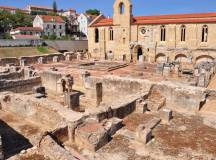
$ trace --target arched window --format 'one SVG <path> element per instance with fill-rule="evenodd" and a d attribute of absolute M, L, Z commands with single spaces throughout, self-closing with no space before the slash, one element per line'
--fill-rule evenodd
<path fill-rule="evenodd" d="M 119 10 L 120 14 L 124 14 L 124 3 L 122 1 L 119 5 Z"/>
<path fill-rule="evenodd" d="M 186 40 L 186 29 L 185 25 L 182 25 L 181 28 L 181 40 L 182 42 Z"/>
<path fill-rule="evenodd" d="M 97 27 L 95 30 L 95 43 L 98 43 L 99 41 L 99 31 Z"/>
<path fill-rule="evenodd" d="M 202 42 L 207 42 L 208 40 L 208 26 L 206 25 L 205 24 L 202 28 Z"/>
<path fill-rule="evenodd" d="M 161 27 L 161 41 L 166 41 L 166 29 L 164 25 L 162 26 Z"/>
<path fill-rule="evenodd" d="M 112 41 L 114 40 L 114 34 L 112 26 L 109 30 L 109 40 Z"/>

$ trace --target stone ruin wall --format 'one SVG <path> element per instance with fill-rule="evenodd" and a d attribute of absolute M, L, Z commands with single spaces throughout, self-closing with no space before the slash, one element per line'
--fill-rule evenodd
<path fill-rule="evenodd" d="M 35 86 L 41 85 L 41 78 L 39 77 L 35 77 L 27 79 L 10 80 L 0 80 L 0 92 L 9 91 L 15 92 L 16 93 L 20 93 L 25 92 L 32 91 L 32 88 Z"/>
<path fill-rule="evenodd" d="M 8 64 L 12 64 L 19 65 L 20 62 L 18 58 L 14 57 L 11 57 L 7 58 L 0 58 L 0 66 L 6 66 Z"/>
<path fill-rule="evenodd" d="M 9 80 L 18 79 L 23 79 L 24 77 L 24 70 L 19 70 L 21 71 L 12 72 L 4 73 L 0 73 L 0 80 L 5 79 Z"/>
<path fill-rule="evenodd" d="M 6 66 L 7 64 L 24 65 L 22 64 L 23 62 L 25 66 L 26 65 L 37 64 L 39 62 L 39 58 L 43 57 L 42 58 L 42 63 L 49 63 L 56 62 L 60 61 L 69 60 L 77 59 L 77 55 L 73 52 L 68 52 L 64 54 L 60 53 L 48 54 L 41 55 L 27 56 L 23 56 L 19 58 L 13 57 L 4 58 L 0 58 L 0 66 Z"/>
<path fill-rule="evenodd" d="M 62 92 L 61 89 L 59 81 L 62 77 L 62 74 L 58 72 L 53 71 L 49 70 L 51 71 L 45 71 L 40 73 L 40 75 L 42 82 L 43 86 L 47 87 L 45 88 L 54 93 L 60 93 Z"/>
<path fill-rule="evenodd" d="M 127 98 L 127 95 L 142 93 L 147 92 L 150 94 L 152 90 L 157 90 L 160 94 L 166 98 L 166 105 L 171 108 L 176 109 L 176 108 L 191 111 L 197 111 L 201 108 L 201 104 L 205 102 L 207 94 L 205 93 L 206 89 L 204 88 L 189 86 L 167 81 L 159 82 L 152 82 L 148 80 L 142 80 L 130 78 L 126 78 L 114 76 L 106 76 L 103 78 L 89 77 L 85 80 L 85 86 L 88 90 L 87 93 L 94 93 L 96 88 L 92 87 L 98 82 L 102 82 L 103 88 L 103 99 L 106 99 L 106 95 L 111 95 L 118 98 L 123 97 Z M 90 94 L 88 95 L 92 96 L 95 94 Z"/>
<path fill-rule="evenodd" d="M 50 55 L 46 54 L 48 55 L 44 55 L 30 56 L 26 56 L 20 57 L 20 62 L 22 61 L 26 61 L 24 62 L 26 66 L 27 65 L 36 64 L 39 62 L 39 58 L 42 58 L 43 60 L 42 64 L 43 63 L 49 63 L 53 62 L 53 58 L 56 57 L 57 57 L 58 60 L 56 61 L 63 61 L 65 58 L 63 54 L 48 54 Z"/>

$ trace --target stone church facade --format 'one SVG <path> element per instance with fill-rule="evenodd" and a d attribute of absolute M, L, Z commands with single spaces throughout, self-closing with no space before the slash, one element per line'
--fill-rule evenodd
<path fill-rule="evenodd" d="M 192 62 L 196 63 L 202 61 L 213 61 L 216 57 L 216 13 L 176 14 L 170 15 L 148 16 L 133 16 L 132 11 L 132 4 L 130 0 L 116 0 L 113 6 L 114 10 L 113 18 L 107 18 L 102 15 L 98 16 L 88 27 L 89 40 L 88 41 L 89 51 L 93 57 L 118 60 L 124 60 L 130 62 L 142 62 L 146 61 L 153 62 L 182 61 L 180 62 Z"/>

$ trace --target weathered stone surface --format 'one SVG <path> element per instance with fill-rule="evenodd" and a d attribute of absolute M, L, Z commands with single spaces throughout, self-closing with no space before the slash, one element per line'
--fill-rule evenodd
<path fill-rule="evenodd" d="M 147 144 L 152 138 L 152 130 L 148 128 L 147 129 L 144 125 L 140 125 L 137 127 L 136 134 L 136 140 L 145 144 Z"/>
<path fill-rule="evenodd" d="M 50 136 L 45 136 L 47 137 L 44 137 L 39 145 L 40 149 L 43 153 L 45 155 L 49 157 L 50 159 L 55 160 L 76 160 L 76 158 L 68 151 L 58 145 Z"/>
<path fill-rule="evenodd" d="M 80 93 L 78 92 L 66 92 L 65 94 L 64 92 L 65 98 L 65 105 L 69 106 L 67 107 L 73 110 L 76 110 L 80 105 L 80 99 L 79 101 Z"/>
<path fill-rule="evenodd" d="M 108 143 L 109 139 L 109 136 L 107 131 L 102 125 L 102 124 L 94 122 L 88 123 L 88 122 L 78 127 L 78 128 L 75 133 L 75 140 L 76 144 L 80 146 L 81 147 L 86 148 L 92 151 L 96 151 L 97 150 L 107 143 Z"/>
<path fill-rule="evenodd" d="M 167 123 L 173 118 L 172 113 L 173 112 L 169 109 L 163 109 L 159 111 L 160 118 L 161 118 L 163 122 Z"/>

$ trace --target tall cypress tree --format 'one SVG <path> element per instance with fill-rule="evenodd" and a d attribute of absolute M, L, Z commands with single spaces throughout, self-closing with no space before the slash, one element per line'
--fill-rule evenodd
<path fill-rule="evenodd" d="M 54 0 L 53 3 L 53 12 L 56 13 L 57 13 L 57 4 L 56 0 Z"/>

